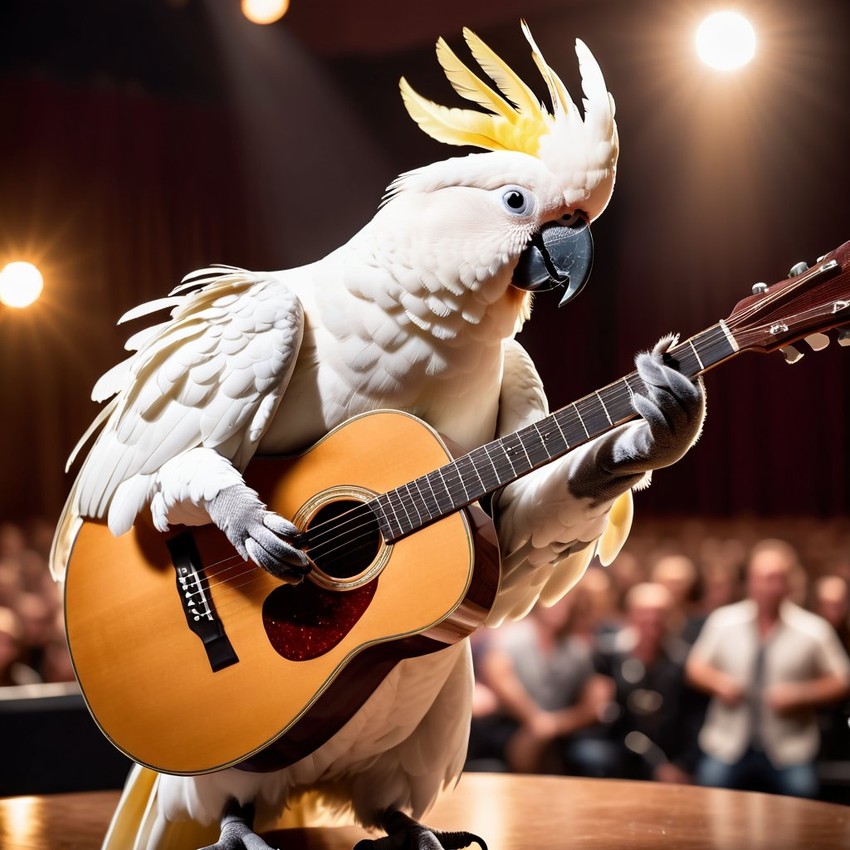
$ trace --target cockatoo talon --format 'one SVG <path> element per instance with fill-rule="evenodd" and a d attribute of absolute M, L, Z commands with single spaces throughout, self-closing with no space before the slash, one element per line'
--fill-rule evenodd
<path fill-rule="evenodd" d="M 296 584 L 301 582 L 310 571 L 311 567 L 304 554 L 293 547 L 283 546 L 287 553 L 287 559 L 280 558 L 278 553 L 272 553 L 251 538 L 244 542 L 250 558 L 259 566 L 276 577 L 288 583 Z M 305 563 L 301 562 L 303 556 Z"/>
<path fill-rule="evenodd" d="M 364 839 L 356 844 L 354 850 L 460 850 L 477 843 L 483 850 L 487 850 L 487 845 L 479 836 L 463 831 L 448 832 L 430 829 L 400 812 L 395 811 L 387 814 L 383 822 L 388 832 L 387 836 L 377 839 Z"/>
<path fill-rule="evenodd" d="M 276 577 L 290 583 L 299 583 L 311 569 L 310 560 L 299 545 L 302 536 L 295 525 L 267 508 L 259 499 L 256 492 L 244 485 L 235 485 L 221 491 L 216 497 L 208 502 L 207 509 L 211 519 L 226 535 L 236 550 Z"/>
<path fill-rule="evenodd" d="M 226 808 L 221 820 L 221 829 L 219 840 L 214 844 L 200 849 L 202 850 L 277 850 L 269 845 L 253 831 L 254 809 L 251 805 L 241 806 L 235 801 L 231 801 Z"/>

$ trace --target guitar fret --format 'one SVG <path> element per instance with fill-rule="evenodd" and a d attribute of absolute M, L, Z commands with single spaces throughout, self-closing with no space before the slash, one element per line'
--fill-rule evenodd
<path fill-rule="evenodd" d="M 541 431 L 539 423 L 535 422 L 532 426 L 536 432 L 540 447 L 545 456 L 545 461 L 548 462 L 554 455 L 550 449 L 549 442 L 552 432 L 548 429 Z"/>
<path fill-rule="evenodd" d="M 411 484 L 415 482 L 412 482 L 405 485 L 407 492 L 413 507 L 416 512 L 420 525 L 423 521 L 422 515 L 419 509 L 419 502 L 421 499 L 421 494 L 419 494 L 420 498 L 418 500 L 413 494 L 411 490 Z"/>
<path fill-rule="evenodd" d="M 557 413 L 550 417 L 557 427 L 562 439 L 564 443 L 565 449 L 570 449 L 570 444 L 562 428 L 558 418 Z"/>
<path fill-rule="evenodd" d="M 575 417 L 570 407 L 565 407 L 555 413 L 553 417 L 556 421 L 562 436 L 567 447 L 572 447 L 582 442 L 583 438 L 580 430 L 576 427 Z"/>
<path fill-rule="evenodd" d="M 453 505 L 459 502 L 459 501 L 455 493 L 454 478 L 457 474 L 454 463 L 447 463 L 442 469 L 441 476 L 446 489 L 446 494 Z"/>
<path fill-rule="evenodd" d="M 448 485 L 443 474 L 442 469 L 437 469 L 430 477 L 436 482 L 435 475 L 439 477 L 439 489 L 434 491 L 440 508 L 441 512 L 446 511 L 453 503 Z M 445 499 L 446 505 L 445 509 L 441 496 Z"/>
<path fill-rule="evenodd" d="M 571 406 L 577 415 L 580 422 L 585 432 L 585 435 L 589 438 L 591 433 L 589 432 L 579 409 L 575 403 Z"/>
<path fill-rule="evenodd" d="M 486 456 L 490 464 L 497 479 L 501 480 L 498 470 L 490 452 L 490 444 L 486 444 L 480 448 Z"/>
<path fill-rule="evenodd" d="M 394 509 L 394 512 L 399 522 L 399 526 L 402 528 L 408 527 L 412 528 L 411 519 L 401 497 L 400 491 L 396 489 L 387 494 Z M 393 497 L 394 495 L 398 505 L 404 513 L 407 521 L 407 527 L 405 524 L 397 508 L 393 503 Z"/>
<path fill-rule="evenodd" d="M 513 433 L 502 439 L 502 443 L 506 456 L 515 474 L 523 474 L 529 471 L 532 467 L 530 460 L 517 433 Z M 517 451 L 516 444 L 519 444 L 525 458 L 525 463 L 522 458 Z M 518 473 L 521 468 L 523 473 Z"/>
<path fill-rule="evenodd" d="M 394 506 L 392 503 L 392 491 L 385 494 L 386 502 L 389 507 L 393 517 L 393 521 L 388 524 L 391 532 L 389 539 L 399 536 L 404 530 Z"/>
<path fill-rule="evenodd" d="M 485 445 L 474 450 L 470 454 L 483 489 L 483 493 L 489 492 L 501 485 L 502 480 L 495 467 Z M 488 460 L 488 464 L 483 463 L 484 459 Z"/>
<path fill-rule="evenodd" d="M 569 448 L 565 438 L 555 417 L 549 416 L 534 425 L 540 434 L 540 426 L 543 426 L 542 437 L 546 451 L 550 460 L 566 452 Z"/>
<path fill-rule="evenodd" d="M 575 407 L 579 411 L 582 418 L 582 422 L 589 431 L 589 437 L 604 432 L 609 427 L 610 423 L 609 418 L 604 410 L 600 405 L 595 394 L 584 398 L 575 403 Z"/>
<path fill-rule="evenodd" d="M 432 518 L 440 515 L 440 509 L 439 502 L 434 491 L 431 479 L 431 475 L 425 475 L 416 481 L 421 481 L 427 484 L 427 488 L 423 493 L 423 499 L 431 517 Z M 429 503 L 429 494 L 433 503 L 433 508 Z M 421 485 L 417 484 L 417 487 L 422 491 Z"/>
<path fill-rule="evenodd" d="M 463 475 L 461 474 L 459 464 L 460 461 L 456 461 L 452 466 L 452 471 L 455 475 L 463 490 L 465 498 L 471 501 L 470 494 L 466 486 Z M 466 458 L 462 458 L 459 460 L 466 460 Z"/>
<path fill-rule="evenodd" d="M 610 425 L 613 425 L 614 423 L 611 417 L 603 399 L 599 391 L 595 393 L 606 416 Z"/>
<path fill-rule="evenodd" d="M 705 367 L 701 358 L 694 344 L 694 342 L 692 339 L 688 341 L 693 352 L 700 366 L 700 370 L 704 370 Z"/>
<path fill-rule="evenodd" d="M 466 500 L 471 501 L 476 497 L 476 490 L 472 489 L 474 482 L 471 481 L 468 469 L 471 465 L 471 461 L 468 455 L 465 456 L 455 461 L 454 466 L 456 472 Z"/>
<path fill-rule="evenodd" d="M 371 508 L 373 504 L 380 510 L 380 514 L 377 518 L 383 536 L 386 540 L 392 535 L 391 524 L 384 505 L 385 496 L 382 495 L 377 497 L 369 502 Z M 372 509 L 375 514 L 374 508 Z"/>

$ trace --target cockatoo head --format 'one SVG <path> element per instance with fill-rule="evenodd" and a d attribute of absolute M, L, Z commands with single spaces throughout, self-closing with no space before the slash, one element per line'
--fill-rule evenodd
<path fill-rule="evenodd" d="M 391 192 L 478 191 L 476 203 L 456 206 L 464 221 L 444 221 L 444 228 L 454 227 L 459 238 L 491 238 L 488 246 L 478 243 L 482 261 L 512 266 L 512 284 L 522 289 L 533 291 L 565 286 L 562 305 L 576 295 L 588 278 L 593 259 L 589 223 L 601 214 L 612 195 L 619 149 L 613 99 L 608 92 L 600 68 L 583 41 L 575 42 L 582 80 L 584 116 L 580 115 L 563 82 L 545 61 L 524 21 L 521 28 L 532 49 L 532 56 L 547 85 L 552 103 L 551 113 L 508 65 L 468 28 L 463 33 L 475 60 L 501 91 L 494 90 L 465 66 L 442 38 L 437 43 L 437 57 L 456 92 L 487 111 L 443 107 L 417 94 L 403 77 L 400 84 L 404 104 L 421 129 L 439 141 L 456 145 L 475 146 L 491 152 L 446 160 L 402 176 L 393 186 Z"/>

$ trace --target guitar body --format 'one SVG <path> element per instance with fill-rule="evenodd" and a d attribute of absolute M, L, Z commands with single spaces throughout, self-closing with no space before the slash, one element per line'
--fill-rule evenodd
<path fill-rule="evenodd" d="M 473 632 L 485 619 L 498 587 L 498 550 L 493 525 L 461 510 L 392 543 L 385 543 L 365 502 L 446 463 L 452 457 L 436 433 L 413 416 L 383 410 L 348 421 L 298 458 L 253 460 L 246 477 L 273 510 L 293 520 L 308 535 L 321 524 L 320 541 L 307 548 L 317 567 L 300 585 L 287 585 L 236 554 L 223 534 L 212 525 L 160 534 L 141 518 L 128 534 L 115 538 L 102 522 L 86 522 L 78 534 L 66 576 L 66 629 L 75 670 L 90 711 L 106 736 L 132 759 L 166 773 L 199 774 L 231 766 L 254 770 L 276 770 L 307 755 L 331 737 L 358 709 L 400 659 L 439 650 Z"/>

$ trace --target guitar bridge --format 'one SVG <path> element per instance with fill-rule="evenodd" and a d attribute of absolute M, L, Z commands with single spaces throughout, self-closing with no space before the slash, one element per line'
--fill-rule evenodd
<path fill-rule="evenodd" d="M 189 629 L 201 639 L 212 670 L 216 672 L 238 662 L 238 658 L 226 634 L 222 623 L 216 614 L 208 583 L 194 539 L 189 531 L 168 539 L 167 544 L 176 573 L 176 585 L 181 604 Z"/>

